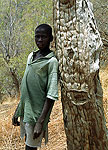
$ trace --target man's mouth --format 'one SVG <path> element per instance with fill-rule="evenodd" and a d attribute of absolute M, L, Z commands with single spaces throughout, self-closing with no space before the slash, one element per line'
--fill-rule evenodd
<path fill-rule="evenodd" d="M 37 43 L 37 46 L 42 47 L 44 45 L 41 43 Z"/>

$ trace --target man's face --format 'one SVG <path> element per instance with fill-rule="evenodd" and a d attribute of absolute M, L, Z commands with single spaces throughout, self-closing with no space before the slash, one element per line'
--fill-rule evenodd
<path fill-rule="evenodd" d="M 38 28 L 35 33 L 35 41 L 37 46 L 40 50 L 44 50 L 48 48 L 49 48 L 50 42 L 50 37 L 49 33 L 46 29 L 42 28 Z"/>

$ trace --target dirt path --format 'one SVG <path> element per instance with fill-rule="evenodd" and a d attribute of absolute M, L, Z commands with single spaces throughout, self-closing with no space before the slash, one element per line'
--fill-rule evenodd
<path fill-rule="evenodd" d="M 0 104 L 0 120 L 2 120 L 2 118 L 4 118 L 5 115 L 6 117 L 11 108 L 13 108 L 13 104 L 11 103 L 12 104 L 6 103 L 8 104 L 4 103 L 6 104 Z"/>

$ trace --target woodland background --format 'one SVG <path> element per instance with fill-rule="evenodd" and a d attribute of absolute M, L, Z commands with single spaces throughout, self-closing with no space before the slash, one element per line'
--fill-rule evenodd
<path fill-rule="evenodd" d="M 34 40 L 34 31 L 37 25 L 44 23 L 49 23 L 53 28 L 53 0 L 0 0 L 0 104 L 0 150 L 24 150 L 24 141 L 21 141 L 19 137 L 20 132 L 19 131 L 19 127 L 12 126 L 11 119 L 17 105 L 18 101 L 16 100 L 18 97 L 21 80 L 23 76 L 26 64 L 28 54 L 32 51 L 37 50 Z M 102 38 L 103 44 L 100 60 L 100 77 L 104 93 L 103 100 L 107 126 L 108 128 L 108 0 L 91 0 L 94 5 L 94 13 L 98 28 Z M 51 121 L 49 124 L 49 141 L 46 147 L 42 146 L 42 150 L 66 150 L 66 138 L 64 130 L 61 100 L 55 103 L 51 116 Z M 52 43 L 52 48 L 54 48 L 54 43 Z M 60 94 L 59 92 L 59 100 L 60 98 Z"/>
<path fill-rule="evenodd" d="M 53 28 L 53 0 L 0 0 L 0 103 L 8 97 L 16 97 L 18 96 L 21 80 L 24 73 L 25 68 L 28 54 L 32 51 L 33 51 L 37 49 L 35 45 L 34 38 L 34 31 L 36 26 L 42 23 L 49 23 Z M 108 62 L 108 1 L 106 0 L 90 0 L 93 2 L 94 6 L 94 10 L 95 18 L 97 22 L 98 28 L 101 34 L 103 44 L 101 56 L 101 61 L 100 63 L 101 67 L 105 67 Z"/>

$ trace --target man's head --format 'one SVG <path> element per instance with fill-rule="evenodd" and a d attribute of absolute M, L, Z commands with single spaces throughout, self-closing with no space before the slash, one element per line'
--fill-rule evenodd
<path fill-rule="evenodd" d="M 37 46 L 40 50 L 47 49 L 49 48 L 50 42 L 54 41 L 53 40 L 52 31 L 51 25 L 50 27 L 48 24 L 42 24 L 38 26 L 35 30 L 35 41 Z"/>

